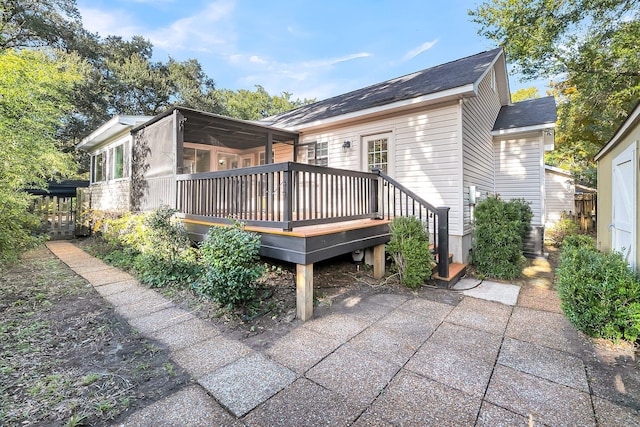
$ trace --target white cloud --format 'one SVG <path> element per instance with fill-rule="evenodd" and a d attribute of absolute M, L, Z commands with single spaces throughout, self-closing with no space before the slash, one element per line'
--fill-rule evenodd
<path fill-rule="evenodd" d="M 293 64 L 293 65 L 305 68 L 317 68 L 319 67 L 324 68 L 331 67 L 338 64 L 356 59 L 370 57 L 372 56 L 372 54 L 364 52 L 359 53 L 347 55 L 341 57 L 321 59 L 303 62 L 298 64 Z"/>
<path fill-rule="evenodd" d="M 234 0 L 221 0 L 212 3 L 198 13 L 188 17 L 179 19 L 168 26 L 152 32 L 148 35 L 154 45 L 166 49 L 179 49 L 209 52 L 214 51 L 214 47 L 219 47 L 232 42 L 235 37 L 230 18 L 234 10 L 235 4 Z"/>
<path fill-rule="evenodd" d="M 254 55 L 249 57 L 249 62 L 259 64 L 267 64 L 268 62 L 268 61 L 256 55 Z"/>
<path fill-rule="evenodd" d="M 92 8 L 79 8 L 83 22 L 84 27 L 92 33 L 97 33 L 103 37 L 110 35 L 118 35 L 127 38 L 141 33 L 140 29 L 136 27 L 130 15 L 122 11 L 114 10 L 109 12 Z"/>
<path fill-rule="evenodd" d="M 403 59 L 406 61 L 411 59 L 417 56 L 427 50 L 433 47 L 438 41 L 438 39 L 434 39 L 436 40 L 426 42 L 419 46 L 411 50 L 404 55 Z"/>
<path fill-rule="evenodd" d="M 291 93 L 297 98 L 310 98 L 323 99 L 353 89 L 359 83 L 347 79 L 336 77 L 332 73 L 340 64 L 357 59 L 371 57 L 371 53 L 362 52 L 331 58 L 327 58 L 287 63 L 255 55 L 251 56 L 234 54 L 227 57 L 230 63 L 239 70 L 237 84 L 242 87 L 251 88 L 258 84 L 263 86 L 270 94 L 277 94 L 285 90 Z"/>

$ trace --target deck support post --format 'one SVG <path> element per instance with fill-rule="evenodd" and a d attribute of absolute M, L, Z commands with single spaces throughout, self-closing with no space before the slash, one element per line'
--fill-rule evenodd
<path fill-rule="evenodd" d="M 373 273 L 374 279 L 379 280 L 384 276 L 385 272 L 385 244 L 375 245 L 373 251 Z"/>
<path fill-rule="evenodd" d="M 313 264 L 296 264 L 296 286 L 297 318 L 303 321 L 306 321 L 312 317 L 313 313 Z"/>

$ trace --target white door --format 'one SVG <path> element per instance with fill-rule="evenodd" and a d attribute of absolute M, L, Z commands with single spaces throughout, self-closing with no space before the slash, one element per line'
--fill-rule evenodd
<path fill-rule="evenodd" d="M 636 196 L 636 144 L 634 143 L 614 159 L 613 163 L 612 196 L 612 217 L 613 221 L 611 225 L 612 235 L 612 249 L 622 253 L 633 268 L 635 268 L 636 244 Z"/>

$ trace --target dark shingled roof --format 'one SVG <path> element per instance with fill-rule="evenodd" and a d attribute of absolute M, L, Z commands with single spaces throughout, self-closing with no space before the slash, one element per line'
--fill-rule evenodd
<path fill-rule="evenodd" d="M 493 131 L 504 130 L 547 124 L 555 123 L 557 119 L 556 105 L 553 95 L 546 97 L 527 100 L 510 105 L 503 106 L 500 111 L 493 128 Z"/>
<path fill-rule="evenodd" d="M 89 187 L 89 180 L 64 180 L 59 182 L 49 182 L 47 190 L 39 189 L 26 189 L 27 192 L 33 195 L 58 196 L 59 197 L 76 197 L 76 189 L 79 187 Z"/>
<path fill-rule="evenodd" d="M 373 85 L 311 104 L 268 118 L 263 120 L 275 126 L 282 127 L 292 126 L 324 119 L 422 96 L 456 88 L 475 83 L 503 50 L 498 48 L 410 74 Z"/>

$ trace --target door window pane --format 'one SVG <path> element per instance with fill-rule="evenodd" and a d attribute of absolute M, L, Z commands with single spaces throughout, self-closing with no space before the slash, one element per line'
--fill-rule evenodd
<path fill-rule="evenodd" d="M 367 141 L 367 152 L 368 170 L 372 171 L 373 168 L 379 168 L 382 172 L 387 173 L 388 169 L 388 138 L 379 138 L 377 139 L 371 139 Z"/>
<path fill-rule="evenodd" d="M 210 151 L 206 150 L 196 150 L 196 172 L 200 173 L 201 172 L 210 172 Z"/>

